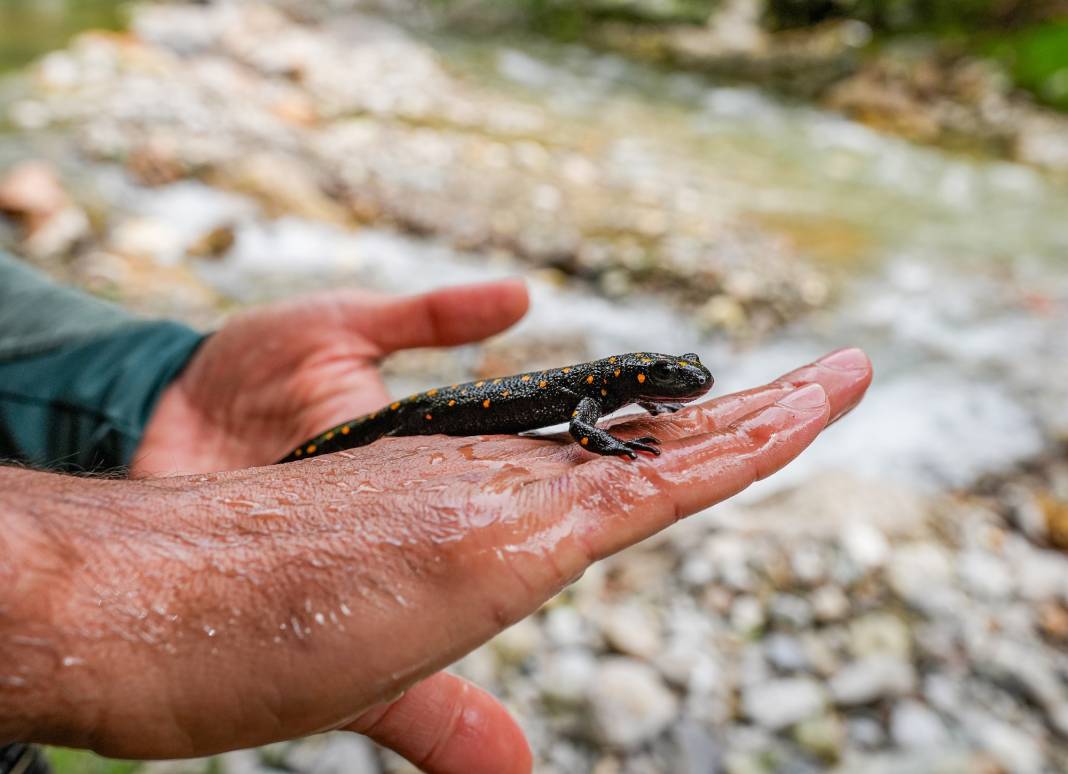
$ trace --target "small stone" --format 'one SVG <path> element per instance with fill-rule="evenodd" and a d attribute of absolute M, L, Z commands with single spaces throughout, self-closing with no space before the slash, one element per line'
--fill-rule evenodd
<path fill-rule="evenodd" d="M 871 525 L 863 522 L 849 522 L 843 531 L 841 540 L 843 549 L 853 562 L 866 571 L 883 566 L 890 553 L 890 545 L 882 531 Z"/>
<path fill-rule="evenodd" d="M 940 546 L 930 543 L 914 543 L 897 549 L 894 553 L 889 566 L 889 578 L 891 587 L 904 600 L 918 609 L 928 610 L 944 596 L 943 592 L 953 581 L 953 566 L 947 551 Z"/>
<path fill-rule="evenodd" d="M 1005 563 L 991 554 L 974 550 L 965 552 L 958 558 L 958 570 L 963 584 L 977 596 L 992 599 L 1004 599 L 1013 592 L 1013 580 Z"/>
<path fill-rule="evenodd" d="M 805 629 L 811 625 L 813 618 L 812 606 L 805 598 L 791 594 L 775 594 L 769 604 L 770 617 L 778 624 L 795 629 Z"/>
<path fill-rule="evenodd" d="M 825 761 L 830 762 L 836 761 L 840 756 L 846 737 L 845 727 L 840 718 L 833 714 L 826 714 L 821 716 L 807 719 L 798 724 L 794 730 L 794 738 L 801 747 L 811 754 Z"/>
<path fill-rule="evenodd" d="M 186 248 L 187 255 L 194 257 L 217 259 L 225 255 L 234 244 L 236 239 L 233 225 L 222 225 L 208 231 L 197 238 Z"/>
<path fill-rule="evenodd" d="M 911 637 L 908 627 L 899 617 L 888 613 L 871 613 L 853 621 L 850 626 L 851 649 L 854 655 L 860 658 L 872 655 L 883 654 L 903 659 L 909 656 L 911 649 Z"/>
<path fill-rule="evenodd" d="M 577 704 L 585 698 L 597 672 L 597 661 L 592 653 L 586 649 L 574 647 L 555 651 L 545 657 L 544 664 L 534 677 L 543 695 L 550 699 L 567 704 Z"/>
<path fill-rule="evenodd" d="M 529 617 L 521 620 L 507 629 L 498 634 L 490 643 L 495 653 L 501 661 L 507 664 L 520 664 L 542 649 L 544 642 L 544 637 L 541 630 L 535 621 Z"/>
<path fill-rule="evenodd" d="M 848 737 L 853 744 L 864 749 L 873 750 L 881 747 L 885 744 L 886 735 L 881 724 L 873 718 L 860 716 L 851 718 L 848 723 Z"/>
<path fill-rule="evenodd" d="M 759 600 L 755 597 L 745 595 L 737 597 L 731 607 L 730 616 L 731 625 L 734 629 L 743 633 L 748 634 L 755 632 L 762 628 L 766 622 L 765 612 Z"/>
<path fill-rule="evenodd" d="M 822 712 L 827 703 L 826 693 L 822 685 L 813 679 L 804 677 L 773 680 L 744 688 L 742 699 L 742 704 L 745 715 L 764 728 L 776 730 L 788 727 Z"/>
<path fill-rule="evenodd" d="M 628 604 L 610 607 L 601 620 L 601 631 L 610 645 L 623 654 L 635 656 L 644 659 L 650 659 L 662 649 L 662 640 L 660 632 L 660 624 L 656 616 L 647 608 L 634 604 Z"/>
<path fill-rule="evenodd" d="M 794 672 L 806 669 L 807 661 L 805 650 L 800 640 L 796 637 L 781 633 L 775 633 L 765 639 L 763 645 L 766 659 L 777 669 L 786 672 Z"/>
<path fill-rule="evenodd" d="M 636 749 L 657 736 L 671 724 L 677 714 L 678 701 L 653 669 L 640 661 L 624 657 L 606 659 L 598 670 L 589 694 L 595 728 L 601 741 L 613 747 L 625 750 Z"/>
<path fill-rule="evenodd" d="M 815 590 L 812 595 L 811 600 L 813 611 L 817 620 L 822 623 L 834 622 L 842 619 L 848 615 L 850 608 L 850 601 L 840 587 L 832 585 L 826 585 Z"/>
<path fill-rule="evenodd" d="M 351 733 L 337 732 L 299 742 L 286 756 L 286 764 L 297 771 L 306 771 L 318 774 L 377 774 L 379 767 L 373 745 L 367 738 Z"/>
<path fill-rule="evenodd" d="M 975 712 L 966 717 L 965 724 L 973 740 L 995 757 L 1005 771 L 1015 774 L 1035 774 L 1046 770 L 1044 766 L 1044 756 L 1038 740 L 1031 734 L 990 716 Z"/>
<path fill-rule="evenodd" d="M 10 169 L 0 180 L 0 209 L 31 220 L 43 222 L 69 205 L 69 199 L 53 167 L 45 162 L 37 161 L 25 161 Z"/>
<path fill-rule="evenodd" d="M 806 544 L 793 552 L 790 558 L 791 566 L 794 574 L 799 581 L 808 584 L 814 584 L 820 582 L 826 576 L 827 568 L 823 557 L 817 546 Z"/>
<path fill-rule="evenodd" d="M 901 696 L 909 693 L 914 689 L 916 681 L 915 671 L 910 663 L 888 656 L 879 655 L 864 658 L 847 665 L 832 678 L 829 686 L 836 703 L 847 706 L 865 704 L 889 696 Z"/>
<path fill-rule="evenodd" d="M 891 736 L 895 744 L 900 748 L 909 749 L 936 748 L 945 746 L 948 740 L 948 733 L 939 715 L 920 702 L 912 700 L 897 702 L 893 709 L 890 721 Z"/>
<path fill-rule="evenodd" d="M 554 644 L 562 647 L 591 644 L 595 639 L 588 625 L 574 608 L 568 605 L 561 605 L 551 608 L 545 616 L 544 629 L 550 641 Z"/>

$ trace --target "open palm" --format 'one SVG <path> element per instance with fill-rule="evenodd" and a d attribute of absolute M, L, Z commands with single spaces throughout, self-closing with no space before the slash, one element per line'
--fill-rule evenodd
<path fill-rule="evenodd" d="M 483 339 L 512 325 L 527 309 L 527 293 L 521 281 L 509 281 L 445 289 L 409 297 L 390 297 L 359 291 L 337 291 L 274 305 L 239 315 L 206 340 L 177 380 L 166 390 L 149 424 L 132 465 L 132 475 L 139 476 L 231 470 L 274 462 L 307 437 L 354 416 L 369 412 L 389 401 L 377 366 L 381 357 L 403 348 L 456 345 Z"/>

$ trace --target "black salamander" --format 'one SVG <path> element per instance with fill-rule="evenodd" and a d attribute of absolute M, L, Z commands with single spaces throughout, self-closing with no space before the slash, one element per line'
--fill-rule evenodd
<path fill-rule="evenodd" d="M 624 455 L 634 459 L 639 451 L 659 455 L 658 440 L 650 436 L 624 441 L 595 426 L 601 417 L 633 402 L 655 415 L 678 410 L 682 405 L 703 395 L 713 386 L 713 376 L 694 353 L 675 356 L 652 353 L 629 353 L 577 365 L 437 388 L 399 400 L 374 412 L 332 428 L 300 445 L 279 462 L 284 463 L 365 445 L 387 436 L 510 434 L 568 422 L 570 434 L 585 449 L 603 455 Z"/>

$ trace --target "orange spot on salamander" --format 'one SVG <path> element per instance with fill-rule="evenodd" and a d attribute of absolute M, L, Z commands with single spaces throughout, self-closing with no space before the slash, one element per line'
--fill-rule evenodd
<path fill-rule="evenodd" d="M 591 373 L 586 379 L 586 382 L 590 384 L 594 383 L 594 377 Z"/>
<path fill-rule="evenodd" d="M 340 432 L 344 435 L 348 435 L 350 433 L 351 429 L 350 425 L 346 425 L 342 427 Z"/>
<path fill-rule="evenodd" d="M 425 420 L 429 421 L 432 420 L 432 415 L 428 413 L 425 416 Z"/>
<path fill-rule="evenodd" d="M 621 369 L 616 368 L 614 372 L 614 376 L 618 378 L 619 377 L 621 373 Z"/>
<path fill-rule="evenodd" d="M 607 396 L 608 393 L 606 389 L 602 388 L 600 391 L 601 396 Z"/>
<path fill-rule="evenodd" d="M 527 382 L 531 380 L 531 376 L 529 374 L 521 377 L 521 381 Z"/>
<path fill-rule="evenodd" d="M 644 383 L 646 379 L 646 377 L 644 373 L 639 373 L 637 376 L 637 381 L 640 383 Z"/>
<path fill-rule="evenodd" d="M 428 397 L 433 397 L 438 394 L 438 390 L 439 389 L 435 388 L 430 390 L 426 393 Z"/>
<path fill-rule="evenodd" d="M 317 448 L 316 444 L 312 444 L 307 447 L 307 450 L 306 450 L 308 454 L 314 454 Z"/>
<path fill-rule="evenodd" d="M 456 401 L 455 399 L 451 399 L 450 401 L 449 399 L 448 406 L 450 406 L 451 407 L 456 405 Z"/>
<path fill-rule="evenodd" d="M 499 378 L 493 380 L 492 384 L 496 385 L 500 383 L 503 380 Z"/>
<path fill-rule="evenodd" d="M 614 355 L 613 357 L 610 357 L 608 362 L 613 364 L 616 363 L 617 359 Z"/>
<path fill-rule="evenodd" d="M 483 404 L 483 408 L 489 408 L 491 403 L 490 398 L 489 400 L 488 398 L 483 401 L 482 406 Z"/>
<path fill-rule="evenodd" d="M 400 407 L 400 402 L 395 402 L 390 406 L 391 410 L 396 410 Z"/>
<path fill-rule="evenodd" d="M 542 380 L 538 383 L 539 388 L 545 388 L 548 384 L 546 380 Z"/>
<path fill-rule="evenodd" d="M 562 369 L 562 374 L 563 372 L 565 374 L 570 373 L 571 369 L 570 367 L 567 367 Z"/>
<path fill-rule="evenodd" d="M 485 381 L 479 381 L 475 383 L 475 387 L 482 387 L 485 383 Z"/>
<path fill-rule="evenodd" d="M 501 395 L 506 398 L 507 397 L 510 395 L 510 391 L 508 390 L 504 390 Z"/>
<path fill-rule="evenodd" d="M 324 440 L 329 441 L 327 440 L 331 440 L 334 436 L 334 432 L 333 431 L 326 433 L 324 436 Z"/>
<path fill-rule="evenodd" d="M 587 446 L 589 442 L 589 438 L 588 437 L 584 437 L 580 440 L 580 444 L 584 446 Z"/>
<path fill-rule="evenodd" d="M 303 455 L 303 448 L 299 448 L 294 451 L 294 456 L 298 457 Z"/>

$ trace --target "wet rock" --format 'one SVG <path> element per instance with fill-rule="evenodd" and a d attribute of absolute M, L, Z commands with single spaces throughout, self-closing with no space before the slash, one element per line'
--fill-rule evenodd
<path fill-rule="evenodd" d="M 742 705 L 745 715 L 764 728 L 777 730 L 788 727 L 822 712 L 827 703 L 827 695 L 822 685 L 811 678 L 800 677 L 773 680 L 749 686 L 744 689 L 742 697 Z"/>
<path fill-rule="evenodd" d="M 911 663 L 889 656 L 880 655 L 865 658 L 851 663 L 842 668 L 829 682 L 829 687 L 836 703 L 846 706 L 866 704 L 887 697 L 901 696 L 909 693 L 915 688 L 916 676 Z"/>
<path fill-rule="evenodd" d="M 661 733 L 675 718 L 679 702 L 652 668 L 636 660 L 621 657 L 604 660 L 598 670 L 589 698 L 593 718 L 600 740 L 609 745 L 625 750 L 631 750 L 641 746 Z"/>
<path fill-rule="evenodd" d="M 918 701 L 907 700 L 896 703 L 893 709 L 890 721 L 891 738 L 898 747 L 908 749 L 945 747 L 948 740 L 948 733 L 939 715 Z"/>

